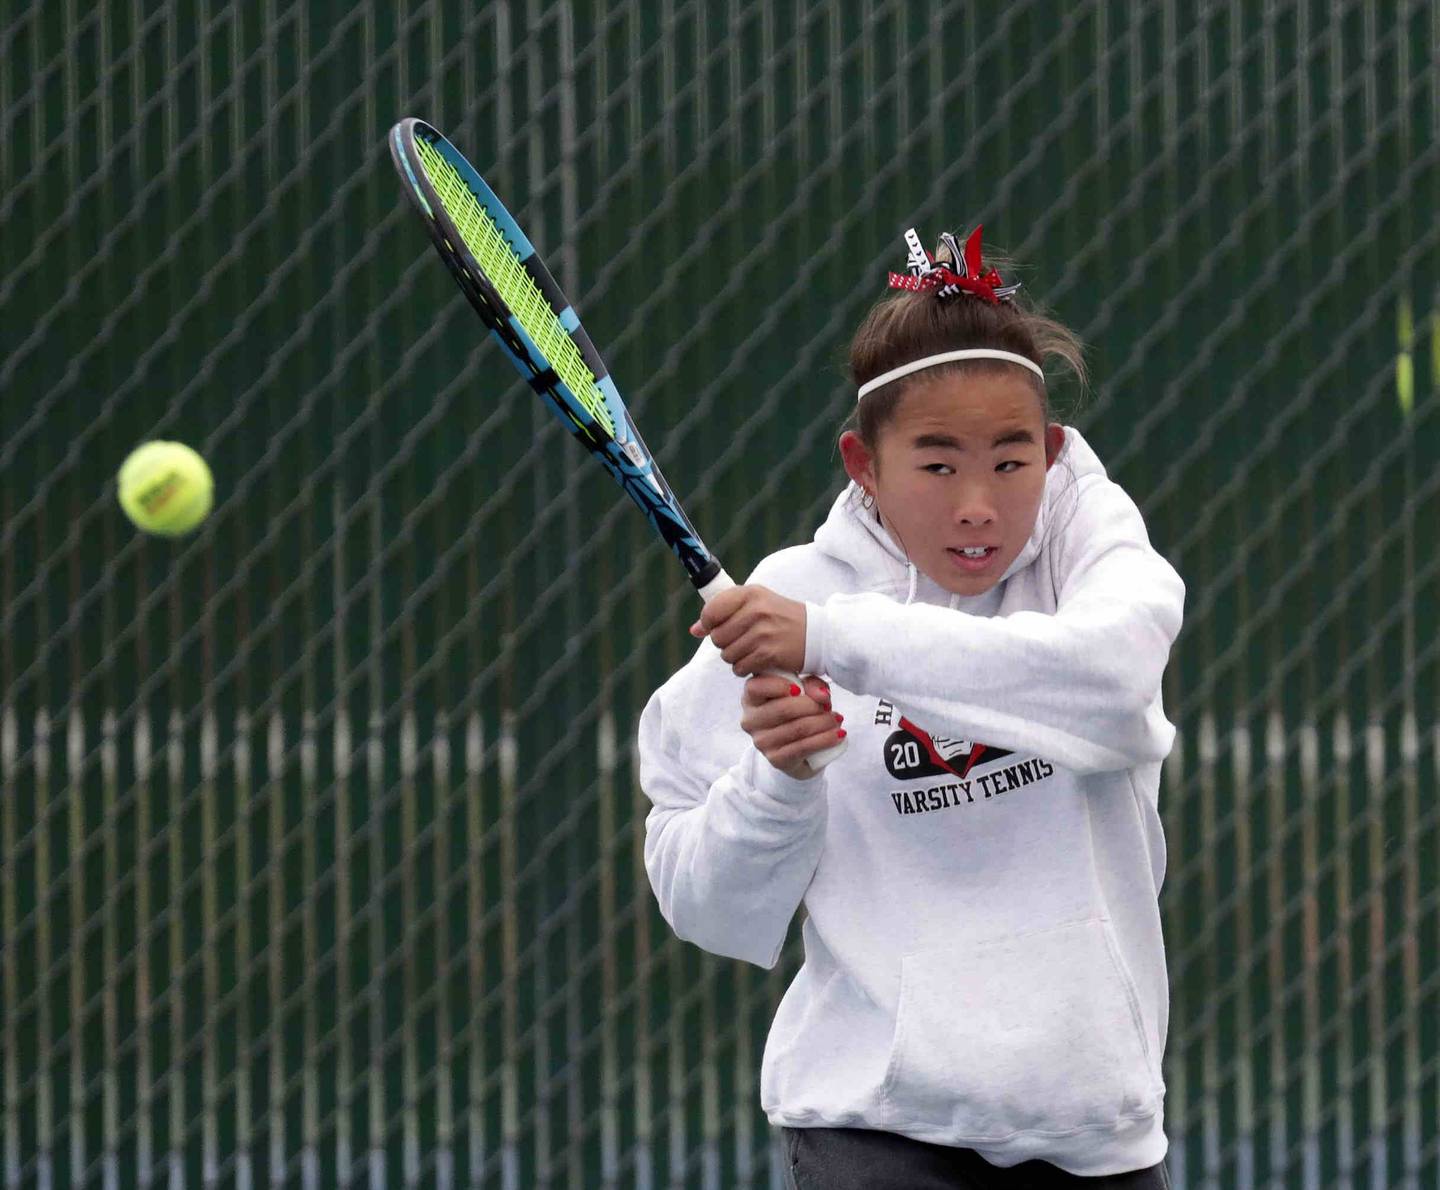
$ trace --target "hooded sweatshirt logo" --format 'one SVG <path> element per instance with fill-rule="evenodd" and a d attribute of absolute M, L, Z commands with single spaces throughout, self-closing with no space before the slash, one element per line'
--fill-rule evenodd
<path fill-rule="evenodd" d="M 896 779 L 907 780 L 948 774 L 965 779 L 976 766 L 1011 755 L 1008 751 L 976 742 L 931 735 L 901 715 L 898 729 L 887 737 L 884 747 L 886 768 Z"/>
<path fill-rule="evenodd" d="M 899 724 L 884 740 L 884 765 L 892 777 L 906 781 L 939 777 L 941 781 L 927 787 L 891 791 L 890 796 L 897 814 L 906 815 L 972 804 L 1053 776 L 1055 766 L 1037 757 L 1001 766 L 996 763 L 1014 755 L 1011 751 L 972 741 L 931 735 L 900 714 L 888 700 L 880 699 L 875 718 L 876 725 Z"/>

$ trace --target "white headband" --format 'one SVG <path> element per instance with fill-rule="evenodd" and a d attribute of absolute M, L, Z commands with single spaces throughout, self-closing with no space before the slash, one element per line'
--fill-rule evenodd
<path fill-rule="evenodd" d="M 859 387 L 857 401 L 870 392 L 892 381 L 920 370 L 945 363 L 967 359 L 993 359 L 1020 364 L 1030 370 L 1044 381 L 1044 374 L 1041 368 L 1031 360 L 1020 355 L 1002 350 L 982 348 L 958 350 L 929 356 L 886 372 Z"/>

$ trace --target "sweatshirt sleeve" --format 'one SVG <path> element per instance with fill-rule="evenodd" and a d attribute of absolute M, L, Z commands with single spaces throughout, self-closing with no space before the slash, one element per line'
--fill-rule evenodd
<path fill-rule="evenodd" d="M 699 648 L 715 653 L 715 666 L 699 656 L 651 697 L 641 717 L 638 737 L 640 784 L 653 805 L 646 818 L 644 855 L 648 876 L 663 915 L 677 936 L 721 956 L 741 959 L 768 969 L 777 963 L 790 923 L 816 870 L 823 845 L 826 819 L 825 774 L 800 782 L 774 769 L 739 728 L 738 682 L 719 659 L 718 651 L 707 641 Z M 718 706 L 733 709 L 733 715 L 706 724 Z"/>
<path fill-rule="evenodd" d="M 1054 614 L 1028 611 L 987 618 L 932 605 L 903 605 L 880 594 L 838 595 L 807 607 L 807 663 L 852 692 L 885 697 L 930 732 L 1036 754 L 1079 773 L 1118 770 L 1160 761 L 1169 753 L 1175 733 L 1161 706 L 1161 678 L 1182 620 L 1184 583 L 1167 561 L 1151 548 L 1140 512 L 1121 487 L 1102 477 L 1078 491 L 1072 518 L 1062 527 L 1055 569 L 1058 602 Z"/>

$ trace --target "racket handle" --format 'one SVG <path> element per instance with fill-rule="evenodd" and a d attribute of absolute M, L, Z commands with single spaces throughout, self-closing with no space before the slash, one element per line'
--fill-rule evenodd
<path fill-rule="evenodd" d="M 805 762 L 812 772 L 817 773 L 827 765 L 844 753 L 848 745 L 848 741 L 842 739 L 834 745 L 810 755 Z M 703 601 L 707 602 L 715 595 L 736 585 L 733 580 L 722 568 L 716 576 L 698 590 Z M 776 669 L 764 671 L 768 674 L 781 677 L 803 688 L 803 681 L 801 676 L 782 670 Z"/>

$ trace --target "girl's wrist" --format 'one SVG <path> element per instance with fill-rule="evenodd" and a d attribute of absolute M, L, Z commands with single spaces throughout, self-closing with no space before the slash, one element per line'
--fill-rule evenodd
<path fill-rule="evenodd" d="M 808 674 L 823 675 L 827 670 L 825 651 L 827 622 L 824 606 L 806 601 L 805 606 L 805 654 L 801 672 Z"/>

